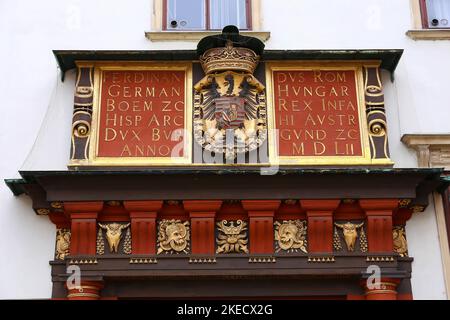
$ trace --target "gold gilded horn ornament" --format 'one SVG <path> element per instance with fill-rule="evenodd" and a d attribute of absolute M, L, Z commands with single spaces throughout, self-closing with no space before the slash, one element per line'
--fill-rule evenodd
<path fill-rule="evenodd" d="M 123 224 L 115 223 L 103 224 L 99 223 L 99 225 L 102 229 L 106 230 L 106 237 L 108 242 L 109 248 L 111 253 L 117 253 L 122 235 L 122 230 L 128 228 L 129 224 L 131 223 Z"/>
<path fill-rule="evenodd" d="M 238 29 L 233 26 L 226 26 L 221 34 L 202 38 L 197 47 L 197 53 L 201 64 L 206 76 L 193 86 L 195 90 L 194 107 L 194 134 L 195 140 L 204 150 L 223 156 L 227 159 L 233 160 L 240 154 L 255 150 L 261 146 L 267 139 L 267 128 L 265 94 L 265 86 L 252 75 L 259 62 L 260 56 L 263 52 L 264 44 L 258 39 L 240 35 Z"/>
<path fill-rule="evenodd" d="M 181 222 L 181 220 L 162 220 L 159 222 L 158 235 L 158 247 L 157 254 L 166 253 L 188 253 L 190 236 L 189 231 L 189 221 Z"/>
<path fill-rule="evenodd" d="M 364 224 L 365 223 L 356 224 L 350 223 L 352 222 L 348 222 L 344 224 L 334 223 L 336 227 L 337 227 L 343 230 L 344 239 L 347 246 L 348 251 L 354 251 L 355 247 L 356 240 L 358 236 L 358 232 L 357 229 L 361 228 Z"/>

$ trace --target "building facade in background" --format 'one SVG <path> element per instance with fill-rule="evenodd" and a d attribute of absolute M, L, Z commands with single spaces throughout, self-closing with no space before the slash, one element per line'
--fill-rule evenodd
<path fill-rule="evenodd" d="M 450 261 L 449 244 L 450 94 L 447 76 L 450 71 L 450 0 L 346 0 L 334 1 L 204 0 L 188 1 L 166 0 L 112 1 L 47 1 L 36 3 L 17 1 L 0 3 L 0 32 L 5 48 L 0 52 L 3 75 L 0 81 L 3 96 L 0 141 L 4 155 L 0 169 L 5 184 L 0 188 L 2 237 L 0 298 L 62 298 L 75 299 L 174 298 L 419 299 L 448 299 L 450 287 Z"/>

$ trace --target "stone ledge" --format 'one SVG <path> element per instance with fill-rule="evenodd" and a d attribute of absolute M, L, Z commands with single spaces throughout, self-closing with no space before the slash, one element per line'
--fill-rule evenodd
<path fill-rule="evenodd" d="M 450 40 L 450 29 L 417 29 L 415 30 L 408 30 L 406 33 L 407 36 L 414 40 Z"/>
<path fill-rule="evenodd" d="M 198 41 L 204 37 L 220 33 L 220 31 L 150 31 L 145 33 L 145 35 L 149 40 L 157 42 L 158 41 L 180 41 L 178 40 L 187 41 Z M 270 38 L 270 32 L 266 31 L 240 31 L 240 35 L 255 37 L 259 39 L 264 42 Z"/>

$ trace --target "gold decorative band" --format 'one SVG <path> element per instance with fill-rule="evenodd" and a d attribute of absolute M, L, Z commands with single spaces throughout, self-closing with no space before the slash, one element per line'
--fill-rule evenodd
<path fill-rule="evenodd" d="M 377 289 L 374 290 L 366 291 L 366 295 L 373 294 L 384 294 L 386 293 L 397 294 L 397 292 L 393 290 L 375 290 Z"/>
<path fill-rule="evenodd" d="M 99 298 L 99 295 L 98 294 L 90 293 L 72 293 L 67 295 L 68 298 L 77 297 L 86 297 L 95 298 Z"/>

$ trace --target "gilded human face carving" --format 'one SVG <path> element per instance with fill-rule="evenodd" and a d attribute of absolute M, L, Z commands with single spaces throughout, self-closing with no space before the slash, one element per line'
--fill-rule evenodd
<path fill-rule="evenodd" d="M 288 220 L 290 221 L 275 222 L 275 239 L 277 242 L 277 252 L 282 251 L 296 251 L 299 249 L 307 254 L 306 243 L 306 223 L 299 220 Z"/>
<path fill-rule="evenodd" d="M 162 220 L 159 225 L 158 240 L 158 254 L 165 252 L 166 253 L 178 253 L 183 252 L 187 253 L 188 248 L 189 234 L 189 222 L 182 222 L 179 220 Z"/>
<path fill-rule="evenodd" d="M 170 245 L 170 247 L 176 251 L 182 251 L 184 250 L 186 246 L 186 242 L 185 238 L 186 234 L 186 230 L 185 226 L 180 223 L 176 223 L 178 224 L 173 224 L 169 225 L 166 229 L 167 240 L 165 242 L 166 245 Z"/>

